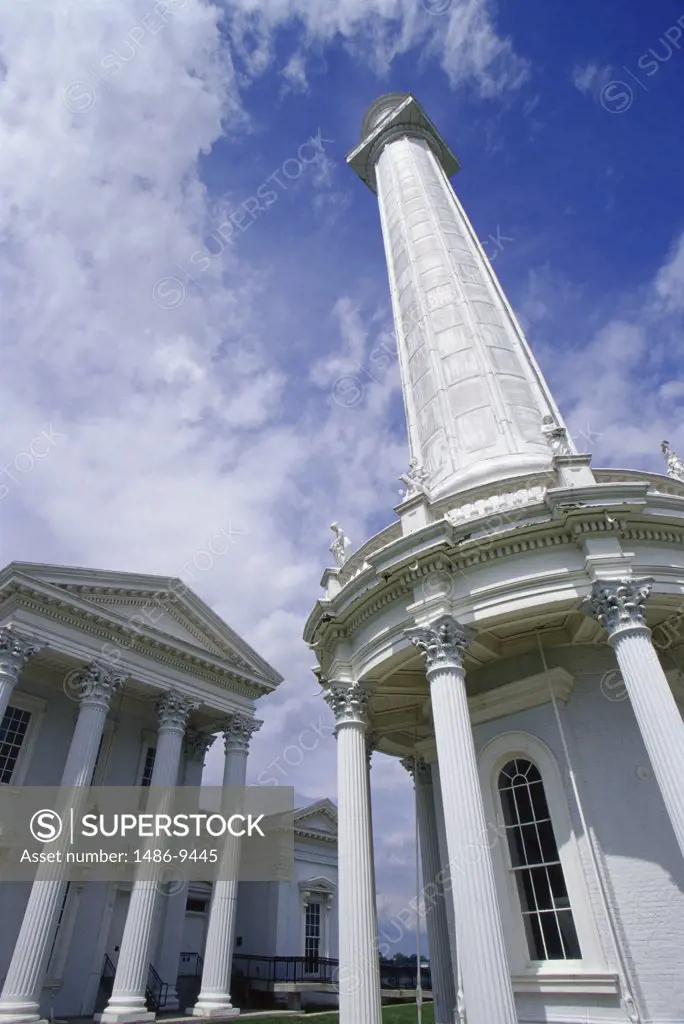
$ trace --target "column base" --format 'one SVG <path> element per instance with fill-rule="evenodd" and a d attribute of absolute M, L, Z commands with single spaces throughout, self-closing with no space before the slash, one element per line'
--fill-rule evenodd
<path fill-rule="evenodd" d="M 240 1009 L 233 1007 L 230 1003 L 224 1004 L 203 1004 L 198 1002 L 194 1007 L 186 1009 L 186 1014 L 189 1016 L 205 1018 L 231 1018 L 238 1017 L 241 1013 Z"/>
<path fill-rule="evenodd" d="M 137 1022 L 150 1022 L 156 1020 L 156 1013 L 143 1009 L 123 1008 L 119 1009 L 115 1008 L 110 1009 L 108 1008 L 101 1013 L 94 1016 L 94 1021 L 98 1024 L 137 1024 Z"/>
<path fill-rule="evenodd" d="M 17 1011 L 18 1012 L 4 1011 L 0 1013 L 0 1024 L 49 1024 L 49 1021 L 41 1016 L 40 1012 L 33 1013 Z"/>

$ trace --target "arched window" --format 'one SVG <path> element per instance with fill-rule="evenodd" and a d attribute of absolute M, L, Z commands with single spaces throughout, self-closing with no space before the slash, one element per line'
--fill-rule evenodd
<path fill-rule="evenodd" d="M 498 790 L 504 822 L 510 861 L 509 867 L 514 877 L 524 923 L 530 959 L 536 961 L 580 959 L 582 955 L 541 774 L 534 762 L 522 757 L 517 757 L 506 762 L 498 774 Z"/>

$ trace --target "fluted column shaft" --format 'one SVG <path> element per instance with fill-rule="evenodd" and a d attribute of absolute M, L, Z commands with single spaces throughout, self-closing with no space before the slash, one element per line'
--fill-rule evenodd
<path fill-rule="evenodd" d="M 40 650 L 40 646 L 11 627 L 3 627 L 0 631 L 0 723 L 3 720 L 11 695 L 28 660 Z"/>
<path fill-rule="evenodd" d="M 238 1017 L 240 1010 L 233 1007 L 230 993 L 239 882 L 240 839 L 228 836 L 223 850 L 220 876 L 213 884 L 200 993 L 191 1014 L 198 1017 Z M 224 789 L 245 786 L 249 744 L 252 734 L 260 728 L 262 723 L 241 715 L 235 715 L 226 724 L 224 732 L 225 754 L 223 781 Z"/>
<path fill-rule="evenodd" d="M 148 866 L 139 874 L 133 885 L 122 938 L 111 997 L 103 1013 L 97 1018 L 105 1024 L 116 1024 L 120 1022 L 154 1020 L 154 1013 L 146 1011 L 146 993 L 155 906 L 159 890 L 159 881 L 154 877 L 145 877 L 151 873 Z M 157 747 L 150 785 L 151 793 L 158 787 L 171 788 L 177 783 L 183 738 L 188 716 L 195 706 L 185 697 L 169 691 L 158 702 L 159 726 Z"/>
<path fill-rule="evenodd" d="M 441 888 L 445 891 L 443 896 L 448 929 L 450 960 L 454 989 L 456 993 L 456 1010 L 462 1009 L 463 999 L 463 993 L 459 989 L 459 974 L 454 907 L 447 841 L 438 765 L 434 762 L 431 766 L 432 791 L 437 830 L 439 853 L 441 869 Z M 454 1016 L 454 1021 L 461 1020 L 457 1012 Z"/>
<path fill-rule="evenodd" d="M 186 915 L 186 906 L 188 894 L 187 885 L 183 884 L 181 889 L 171 882 L 166 892 L 166 906 L 164 910 L 162 939 L 159 954 L 158 971 L 160 976 L 168 985 L 167 999 L 164 1009 L 168 1011 L 177 1009 L 179 1005 L 178 994 L 176 988 Z M 201 787 L 204 761 L 208 749 L 214 739 L 213 735 L 208 735 L 190 729 L 186 731 L 185 742 L 186 761 L 183 782 L 186 787 Z"/>
<path fill-rule="evenodd" d="M 653 582 L 647 578 L 595 582 L 590 600 L 591 612 L 607 630 L 644 743 L 681 851 L 684 857 L 684 723 L 652 641 L 651 631 L 644 623 L 645 604 Z"/>
<path fill-rule="evenodd" d="M 373 877 L 373 863 L 366 735 L 368 716 L 368 694 L 357 684 L 333 685 L 325 697 L 336 718 L 338 786 L 338 846 L 339 974 L 338 979 L 340 1024 L 381 1024 L 381 1001 L 375 891 Z"/>
<path fill-rule="evenodd" d="M 453 891 L 458 948 L 468 1024 L 518 1024 L 494 876 L 466 693 L 462 651 L 471 637 L 452 617 L 445 616 L 426 629 L 419 629 L 410 634 L 411 640 L 425 655 L 431 696 Z"/>
<path fill-rule="evenodd" d="M 0 998 L 0 1019 L 3 1023 L 36 1021 L 40 1019 L 40 999 L 52 943 L 66 889 L 63 864 L 54 864 L 43 870 L 33 883 Z M 111 697 L 122 680 L 92 663 L 80 676 L 81 692 L 77 719 L 60 784 L 62 788 L 83 787 L 81 800 L 69 800 L 76 816 L 79 812 L 79 806 L 85 799 L 92 775 Z"/>
<path fill-rule="evenodd" d="M 446 909 L 440 882 L 441 862 L 430 766 L 423 761 L 410 758 L 410 763 L 402 762 L 412 774 L 414 779 L 423 882 L 423 894 L 435 1015 L 435 1024 L 453 1024 L 456 1005 L 456 990 L 451 962 L 449 932 Z"/>

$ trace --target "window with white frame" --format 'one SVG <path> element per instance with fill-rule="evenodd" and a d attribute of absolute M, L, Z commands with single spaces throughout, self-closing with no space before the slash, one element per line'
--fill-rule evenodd
<path fill-rule="evenodd" d="M 0 782 L 7 784 L 11 783 L 18 763 L 21 751 L 27 735 L 31 719 L 31 711 L 24 709 L 9 704 L 0 725 Z"/>
<path fill-rule="evenodd" d="M 581 959 L 581 952 L 563 870 L 555 837 L 542 778 L 538 767 L 529 759 L 518 757 L 507 762 L 498 773 L 498 789 L 506 832 L 510 869 L 514 877 L 522 914 L 530 959 L 540 961 Z"/>
<path fill-rule="evenodd" d="M 478 759 L 487 829 L 511 973 L 516 977 L 567 976 L 568 992 L 582 989 L 582 974 L 603 975 L 613 985 L 604 956 L 585 873 L 591 863 L 589 851 L 582 854 L 581 844 L 587 839 L 574 829 L 569 798 L 557 759 L 545 743 L 529 733 L 514 731 L 496 736 L 482 750 Z"/>
<path fill-rule="evenodd" d="M 321 937 L 321 903 L 313 901 L 305 904 L 305 932 L 304 937 L 305 973 L 316 973 L 319 968 L 318 960 L 320 955 Z"/>

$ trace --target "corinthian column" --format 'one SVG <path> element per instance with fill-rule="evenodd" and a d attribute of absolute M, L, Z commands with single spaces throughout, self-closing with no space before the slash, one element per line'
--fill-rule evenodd
<path fill-rule="evenodd" d="M 56 863 L 37 876 L 32 887 L 0 999 L 0 1022 L 27 1022 L 40 1020 L 40 1000 L 48 959 L 67 884 L 62 880 L 63 866 Z M 83 670 L 78 679 L 80 686 L 79 711 L 60 785 L 66 789 L 83 786 L 83 800 L 92 775 L 111 697 L 123 680 L 94 663 Z M 79 814 L 79 802 L 71 798 L 75 816 Z"/>
<path fill-rule="evenodd" d="M 141 872 L 132 888 L 111 997 L 104 1012 L 96 1018 L 106 1024 L 118 1024 L 125 1021 L 141 1021 L 154 1020 L 156 1014 L 147 1011 L 145 995 L 150 964 L 149 960 L 156 899 L 159 892 L 159 881 L 155 878 L 147 877 L 149 869 Z M 171 691 L 164 694 L 157 702 L 159 721 L 157 749 L 150 784 L 150 790 L 174 787 L 177 781 L 183 739 L 188 716 L 196 706 L 187 697 Z"/>
<path fill-rule="evenodd" d="M 607 631 L 666 807 L 681 851 L 684 856 L 684 723 L 653 644 L 651 632 L 644 622 L 645 605 L 653 582 L 651 578 L 604 580 L 593 583 L 592 595 L 588 602 L 590 612 Z"/>
<path fill-rule="evenodd" d="M 3 627 L 0 631 L 0 722 L 2 722 L 12 692 L 28 660 L 40 650 L 42 645 L 38 645 L 11 627 Z"/>
<path fill-rule="evenodd" d="M 193 1016 L 230 1018 L 241 1013 L 232 1004 L 230 991 L 238 890 L 240 843 L 239 838 L 228 836 L 225 842 L 222 858 L 212 890 L 200 995 L 191 1012 Z M 242 714 L 235 714 L 226 723 L 223 731 L 225 750 L 223 788 L 245 787 L 248 750 L 252 735 L 261 727 L 262 723 Z"/>
<path fill-rule="evenodd" d="M 323 697 L 334 713 L 336 724 L 338 781 L 338 849 L 339 935 L 339 975 L 338 979 L 340 1024 L 381 1024 L 381 997 L 374 883 L 366 733 L 368 721 L 369 694 L 359 683 L 346 685 L 332 685 Z"/>
<path fill-rule="evenodd" d="M 449 932 L 444 894 L 439 882 L 441 867 L 431 771 L 430 767 L 423 759 L 403 758 L 401 763 L 414 778 L 423 882 L 423 896 L 436 1024 L 453 1024 L 456 1005 L 456 993 L 450 954 Z"/>
<path fill-rule="evenodd" d="M 177 884 L 171 881 L 165 891 L 166 903 L 163 920 L 163 932 L 159 956 L 158 971 L 160 975 L 169 985 L 164 1011 L 178 1010 L 179 1002 L 176 987 L 186 914 L 186 907 L 188 892 L 186 883 Z M 214 735 L 194 729 L 186 729 L 184 743 L 185 759 L 184 786 L 201 788 L 203 768 L 207 751 L 214 741 Z"/>
<path fill-rule="evenodd" d="M 431 697 L 452 884 L 458 945 L 466 1012 L 468 1024 L 518 1024 L 496 890 L 466 693 L 463 651 L 470 641 L 470 633 L 450 616 L 443 616 L 429 627 L 412 630 L 408 636 L 425 658 Z"/>

